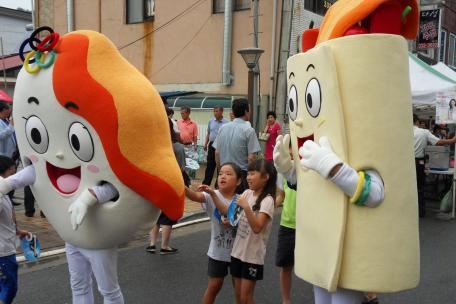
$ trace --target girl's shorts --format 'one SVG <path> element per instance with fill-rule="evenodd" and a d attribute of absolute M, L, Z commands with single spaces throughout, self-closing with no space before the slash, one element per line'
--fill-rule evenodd
<path fill-rule="evenodd" d="M 229 267 L 230 267 L 230 263 L 228 262 L 216 260 L 209 257 L 208 266 L 208 275 L 209 277 L 218 278 L 222 278 L 226 276 L 227 276 Z"/>
<path fill-rule="evenodd" d="M 263 278 L 263 271 L 264 267 L 263 265 L 253 264 L 245 262 L 233 257 L 231 257 L 230 272 L 232 276 L 236 278 L 240 278 L 255 281 L 264 279 Z"/>

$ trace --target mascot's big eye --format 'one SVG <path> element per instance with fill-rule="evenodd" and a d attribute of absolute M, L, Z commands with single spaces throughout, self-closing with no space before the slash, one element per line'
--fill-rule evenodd
<path fill-rule="evenodd" d="M 86 162 L 90 161 L 93 157 L 94 153 L 94 147 L 93 143 L 92 138 L 87 128 L 82 124 L 78 122 L 74 122 L 71 126 L 69 130 L 69 141 L 72 149 L 75 155 L 81 160 Z"/>
<path fill-rule="evenodd" d="M 297 117 L 298 111 L 298 97 L 296 88 L 293 84 L 289 89 L 288 103 L 289 115 L 290 119 L 294 121 Z"/>
<path fill-rule="evenodd" d="M 25 126 L 26 133 L 26 137 L 31 147 L 38 153 L 42 154 L 46 152 L 48 148 L 49 143 L 49 139 L 46 127 L 40 119 L 36 116 L 30 116 L 27 120 Z"/>
<path fill-rule="evenodd" d="M 306 97 L 306 106 L 309 113 L 314 118 L 318 116 L 320 112 L 321 106 L 321 91 L 319 83 L 317 79 L 316 78 L 312 78 L 307 85 L 305 99 Z"/>

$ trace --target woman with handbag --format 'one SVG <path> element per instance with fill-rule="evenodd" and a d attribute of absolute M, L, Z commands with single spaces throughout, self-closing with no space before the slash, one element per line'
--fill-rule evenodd
<path fill-rule="evenodd" d="M 276 141 L 277 136 L 281 134 L 281 128 L 280 124 L 276 120 L 276 113 L 273 111 L 269 111 L 267 114 L 267 118 L 266 125 L 264 129 L 264 132 L 260 132 L 259 139 L 266 142 L 265 147 L 265 159 L 273 161 L 273 151 Z"/>

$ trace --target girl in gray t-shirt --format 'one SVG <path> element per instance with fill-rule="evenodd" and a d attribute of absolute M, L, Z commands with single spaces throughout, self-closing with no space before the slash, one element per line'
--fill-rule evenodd
<path fill-rule="evenodd" d="M 228 274 L 228 270 L 231 258 L 231 252 L 236 233 L 236 228 L 231 226 L 225 218 L 220 218 L 217 211 L 213 200 L 209 194 L 201 192 L 195 192 L 186 186 L 186 196 L 191 200 L 205 204 L 205 209 L 211 220 L 211 240 L 207 254 L 209 258 L 208 269 L 209 282 L 203 298 L 203 303 L 214 303 L 217 295 L 221 289 L 226 275 Z M 236 199 L 236 188 L 241 184 L 241 171 L 239 167 L 233 163 L 226 163 L 220 169 L 217 181 L 219 189 L 214 191 L 222 203 L 228 206 L 232 201 Z"/>
<path fill-rule="evenodd" d="M 18 265 L 16 259 L 16 237 L 24 238 L 30 233 L 24 230 L 19 230 L 16 225 L 16 221 L 12 203 L 8 195 L 0 195 L 0 270 L 1 274 L 0 287 L 0 303 L 12 303 L 17 292 L 18 284 Z M 16 172 L 16 166 L 12 159 L 6 156 L 0 155 L 0 179 L 6 178 Z"/>

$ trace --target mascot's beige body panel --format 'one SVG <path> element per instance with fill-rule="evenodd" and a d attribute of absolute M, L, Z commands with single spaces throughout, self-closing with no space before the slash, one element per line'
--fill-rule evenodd
<path fill-rule="evenodd" d="M 296 272 L 298 276 L 311 283 L 332 291 L 339 287 L 358 290 L 378 292 L 391 292 L 415 288 L 419 280 L 419 248 L 416 181 L 413 157 L 413 143 L 411 97 L 408 70 L 408 54 L 405 40 L 401 36 L 376 34 L 352 36 L 329 40 L 304 53 L 291 57 L 288 62 L 288 75 L 292 72 L 297 76 L 289 78 L 289 87 L 298 82 L 304 91 L 304 85 L 313 77 L 317 78 L 321 87 L 321 110 L 318 118 L 312 118 L 306 111 L 306 105 L 300 100 L 298 118 L 290 127 L 295 159 L 298 159 L 296 138 L 308 136 L 313 132 L 316 143 L 322 135 L 328 137 L 336 154 L 356 170 L 375 169 L 384 181 L 385 196 L 381 205 L 375 208 L 361 207 L 348 203 L 348 197 L 329 180 L 324 180 L 317 172 L 305 171 L 296 163 L 298 178 L 296 252 Z M 314 65 L 316 74 L 312 75 L 306 69 L 310 63 Z M 298 89 L 298 96 L 306 96 L 305 92 Z"/>
<path fill-rule="evenodd" d="M 322 179 L 320 175 L 313 171 L 303 172 L 300 168 L 296 137 L 303 138 L 313 135 L 315 139 L 326 135 L 332 140 L 335 151 L 342 159 L 346 159 L 344 120 L 340 101 L 338 80 L 332 52 L 329 47 L 323 47 L 317 50 L 312 50 L 303 55 L 297 55 L 289 58 L 287 70 L 289 75 L 292 71 L 295 76 L 290 76 L 289 85 L 306 84 L 312 78 L 318 79 L 321 87 L 323 103 L 328 100 L 327 104 L 322 104 L 322 108 L 318 119 L 309 119 L 303 122 L 302 126 L 298 126 L 300 113 L 307 113 L 303 92 L 298 91 L 298 118 L 295 123 L 290 123 L 293 151 L 298 179 L 298 194 L 296 208 L 296 244 L 295 251 L 296 259 L 295 268 L 298 275 L 309 269 L 316 269 L 312 281 L 316 285 L 325 286 L 329 283 L 333 285 L 337 283 L 337 276 L 340 262 L 346 216 L 345 194 L 330 181 Z M 300 246 L 302 240 L 306 240 L 311 246 L 304 245 Z M 303 199 L 305 197 L 319 198 L 313 200 Z M 331 234 L 327 231 L 326 227 L 331 227 Z M 317 254 L 319 258 L 308 258 Z M 308 66 L 312 64 L 314 68 Z M 323 77 L 326 81 L 321 81 Z"/>

